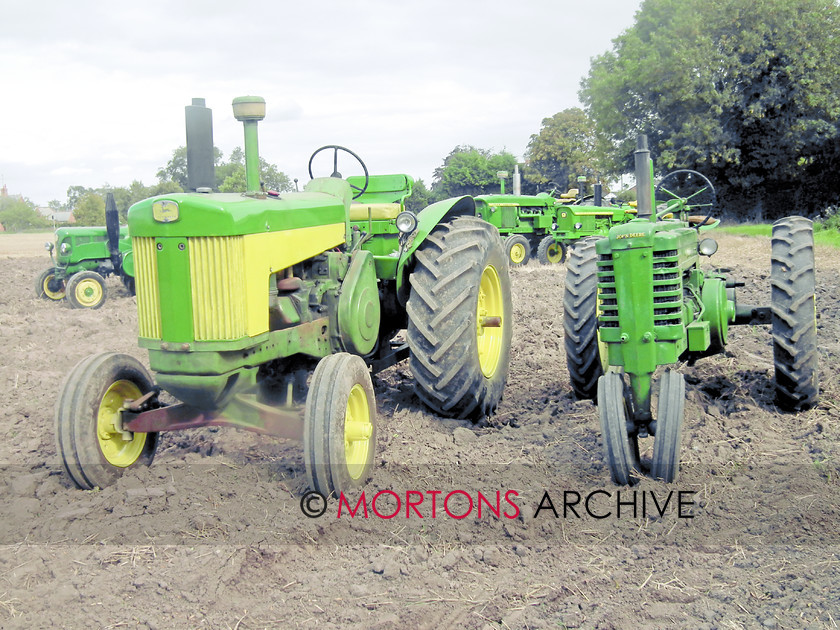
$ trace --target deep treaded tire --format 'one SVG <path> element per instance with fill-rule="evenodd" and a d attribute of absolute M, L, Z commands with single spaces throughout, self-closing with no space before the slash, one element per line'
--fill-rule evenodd
<path fill-rule="evenodd" d="M 595 399 L 598 391 L 598 379 L 604 373 L 599 352 L 597 330 L 597 255 L 595 248 L 596 238 L 588 238 L 580 241 L 572 250 L 568 257 L 564 299 L 564 329 L 566 356 L 572 387 L 576 395 L 583 399 Z"/>
<path fill-rule="evenodd" d="M 815 298 L 815 272 L 812 222 L 804 217 L 786 217 L 775 222 L 773 226 L 771 264 L 771 288 L 772 328 L 776 382 L 776 400 L 779 405 L 787 410 L 798 411 L 812 407 L 817 401 L 819 393 Z"/>
<path fill-rule="evenodd" d="M 543 264 L 561 264 L 565 262 L 567 253 L 566 248 L 561 242 L 556 242 L 553 236 L 550 235 L 543 238 L 538 245 L 537 254 L 538 261 Z"/>
<path fill-rule="evenodd" d="M 478 419 L 493 413 L 501 398 L 508 372 L 512 324 L 512 310 L 508 262 L 496 228 L 475 217 L 457 217 L 436 227 L 416 252 L 416 265 L 410 277 L 411 291 L 407 306 L 408 321 L 407 338 L 410 349 L 410 366 L 416 380 L 418 396 L 434 411 L 444 416 Z"/>
<path fill-rule="evenodd" d="M 640 475 L 639 449 L 637 436 L 628 434 L 628 417 L 625 390 L 622 374 L 610 372 L 598 379 L 598 409 L 605 455 L 614 482 L 619 485 L 632 485 L 638 482 Z"/>

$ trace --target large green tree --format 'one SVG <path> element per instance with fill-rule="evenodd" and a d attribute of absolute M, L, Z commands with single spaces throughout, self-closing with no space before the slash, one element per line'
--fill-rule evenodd
<path fill-rule="evenodd" d="M 614 40 L 612 50 L 594 59 L 588 77 L 583 80 L 581 98 L 598 127 L 611 144 L 614 170 L 630 167 L 635 136 L 647 132 L 657 168 L 662 172 L 679 167 L 695 168 L 708 175 L 718 187 L 725 209 L 745 217 L 758 218 L 816 211 L 840 191 L 840 179 L 836 175 L 840 145 L 840 11 L 834 0 L 644 0 L 632 27 Z"/>
<path fill-rule="evenodd" d="M 432 186 L 433 195 L 437 199 L 465 195 L 473 195 L 498 193 L 500 184 L 497 172 L 506 171 L 512 176 L 516 162 L 515 156 L 506 151 L 495 153 L 470 146 L 457 146 L 444 160 L 443 165 L 435 170 Z"/>
<path fill-rule="evenodd" d="M 82 226 L 105 226 L 105 199 L 99 194 L 95 192 L 90 192 L 81 197 L 75 205 L 73 213 L 77 225 Z"/>
<path fill-rule="evenodd" d="M 596 153 L 596 136 L 593 123 L 581 108 L 570 108 L 544 119 L 539 133 L 531 136 L 525 153 L 526 165 L 523 174 L 527 180 L 544 188 L 548 182 L 554 182 L 563 192 L 571 187 L 578 176 L 594 176 L 599 171 Z"/>
<path fill-rule="evenodd" d="M 6 231 L 15 232 L 28 229 L 43 228 L 51 225 L 48 221 L 35 210 L 35 206 L 29 200 L 18 197 L 0 197 L 0 223 Z"/>

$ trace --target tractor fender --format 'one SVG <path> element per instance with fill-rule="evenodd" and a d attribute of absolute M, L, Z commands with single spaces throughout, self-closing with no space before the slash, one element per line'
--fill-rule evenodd
<path fill-rule="evenodd" d="M 418 221 L 416 229 L 410 236 L 400 255 L 397 267 L 396 280 L 397 297 L 402 307 L 406 305 L 409 295 L 409 288 L 408 275 L 413 267 L 414 253 L 437 225 L 449 219 L 459 216 L 476 216 L 476 203 L 472 196 L 464 196 L 459 198 L 451 198 L 437 202 L 421 210 L 417 216 Z"/>

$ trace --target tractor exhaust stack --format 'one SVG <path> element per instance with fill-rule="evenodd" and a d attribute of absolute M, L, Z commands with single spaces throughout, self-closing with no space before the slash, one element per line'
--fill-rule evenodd
<path fill-rule="evenodd" d="M 641 134 L 637 139 L 637 148 L 635 152 L 635 170 L 637 197 L 637 217 L 650 219 L 653 213 L 653 188 L 652 163 L 650 159 L 650 154 L 647 135 Z"/>
<path fill-rule="evenodd" d="M 212 127 L 212 109 L 205 107 L 205 98 L 192 98 L 192 104 L 185 107 L 187 159 L 187 187 L 189 191 L 196 191 L 200 189 L 211 189 L 215 187 L 215 160 Z"/>
<path fill-rule="evenodd" d="M 254 196 L 260 193 L 260 180 L 257 123 L 264 119 L 266 110 L 265 101 L 261 96 L 245 96 L 235 98 L 232 103 L 234 116 L 238 121 L 243 122 L 244 132 L 246 179 L 247 186 L 246 195 Z"/>

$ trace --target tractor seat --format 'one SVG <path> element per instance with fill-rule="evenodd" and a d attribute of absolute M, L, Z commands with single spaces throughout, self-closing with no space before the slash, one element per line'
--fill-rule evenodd
<path fill-rule="evenodd" d="M 705 215 L 689 215 L 686 220 L 690 226 L 698 225 L 703 222 L 706 217 Z M 703 227 L 710 226 L 714 226 L 719 223 L 719 220 L 713 217 L 710 217 Z"/>
<path fill-rule="evenodd" d="M 369 217 L 373 220 L 393 220 L 404 208 L 404 199 L 411 195 L 414 181 L 410 176 L 402 174 L 390 174 L 386 175 L 369 175 L 366 191 L 351 203 L 349 219 L 353 221 L 366 221 Z M 346 181 L 357 189 L 361 189 L 364 185 L 366 179 L 362 176 L 349 176 Z"/>

